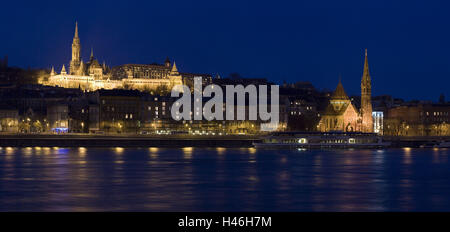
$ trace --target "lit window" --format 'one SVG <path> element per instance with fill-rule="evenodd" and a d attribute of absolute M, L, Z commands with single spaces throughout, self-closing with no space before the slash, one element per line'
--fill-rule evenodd
<path fill-rule="evenodd" d="M 348 140 L 350 144 L 355 144 L 355 142 L 356 142 L 354 138 L 349 138 L 349 140 Z"/>
<path fill-rule="evenodd" d="M 307 143 L 307 139 L 306 138 L 302 138 L 298 140 L 298 143 L 302 144 L 306 144 Z"/>

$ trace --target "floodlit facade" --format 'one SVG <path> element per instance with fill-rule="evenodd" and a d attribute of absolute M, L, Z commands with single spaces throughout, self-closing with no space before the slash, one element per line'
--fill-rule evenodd
<path fill-rule="evenodd" d="M 338 86 L 331 97 L 330 102 L 321 118 L 321 119 L 318 125 L 320 131 L 324 132 L 333 131 L 347 131 L 345 132 L 361 131 L 361 118 L 358 111 L 349 98 L 346 93 L 340 80 L 339 81 Z"/>
<path fill-rule="evenodd" d="M 372 112 L 373 122 L 373 132 L 382 135 L 383 133 L 383 129 L 384 117 L 384 113 L 381 111 L 374 111 Z"/>
<path fill-rule="evenodd" d="M 155 90 L 158 88 L 165 88 L 171 90 L 174 86 L 183 84 L 182 76 L 178 71 L 175 62 L 172 65 L 168 58 L 163 65 L 157 64 L 140 65 L 136 64 L 132 64 L 124 65 L 112 68 L 108 67 L 104 62 L 101 66 L 91 50 L 90 59 L 85 63 L 81 57 L 81 43 L 78 34 L 78 26 L 76 23 L 75 30 L 72 46 L 72 57 L 68 72 L 64 64 L 59 74 L 52 68 L 50 75 L 47 80 L 42 80 L 41 84 L 52 86 L 57 86 L 67 88 L 78 88 L 85 90 L 93 91 L 99 89 L 135 89 L 144 91 Z M 180 87 L 179 91 L 183 91 Z"/>
<path fill-rule="evenodd" d="M 365 54 L 364 69 L 361 82 L 361 107 L 359 112 L 345 92 L 345 91 L 340 79 L 336 89 L 331 97 L 330 102 L 322 116 L 320 121 L 317 126 L 319 130 L 323 132 L 336 131 L 353 132 L 353 131 L 369 133 L 374 132 L 374 125 L 372 113 L 371 92 L 371 78 L 369 72 L 367 53 L 367 48 Z"/>
<path fill-rule="evenodd" d="M 19 120 L 18 110 L 12 109 L 0 109 L 0 132 L 18 132 L 18 118 Z"/>

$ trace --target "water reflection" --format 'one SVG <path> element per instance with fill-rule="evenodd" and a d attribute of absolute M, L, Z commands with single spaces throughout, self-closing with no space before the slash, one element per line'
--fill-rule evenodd
<path fill-rule="evenodd" d="M 217 147 L 216 150 L 218 155 L 222 155 L 226 152 L 226 148 L 222 147 Z"/>
<path fill-rule="evenodd" d="M 81 156 L 85 156 L 86 154 L 86 148 L 84 147 L 79 147 L 78 150 L 78 154 Z"/>
<path fill-rule="evenodd" d="M 151 147 L 149 148 L 150 156 L 153 160 L 154 159 L 158 158 L 158 150 L 160 150 L 156 147 Z"/>
<path fill-rule="evenodd" d="M 450 185 L 447 174 L 450 167 L 448 160 L 448 149 L 421 149 L 347 150 L 329 151 L 311 150 L 301 151 L 293 150 L 279 151 L 271 150 L 218 148 L 208 149 L 186 147 L 181 149 L 143 148 L 130 149 L 117 147 L 112 149 L 88 148 L 58 148 L 40 147 L 22 148 L 2 147 L 0 151 L 0 181 L 2 188 L 0 195 L 0 211 L 10 210 L 67 211 L 114 211 L 118 210 L 157 211 L 368 211 L 386 210 L 391 211 L 414 210 L 421 211 L 450 210 Z"/>
<path fill-rule="evenodd" d="M 6 147 L 6 153 L 7 155 L 11 155 L 14 154 L 15 148 L 10 147 Z"/>
<path fill-rule="evenodd" d="M 120 155 L 124 152 L 124 148 L 120 147 L 116 147 L 115 149 L 114 147 L 115 154 Z"/>
<path fill-rule="evenodd" d="M 256 151 L 258 151 L 254 148 L 248 148 L 248 152 L 251 154 L 256 154 Z"/>
<path fill-rule="evenodd" d="M 193 150 L 194 150 L 193 147 L 185 147 L 181 150 L 183 150 L 183 155 L 184 159 L 190 159 L 192 158 Z"/>
<path fill-rule="evenodd" d="M 45 147 L 43 148 L 44 154 L 45 155 L 50 155 L 51 153 L 51 148 L 49 147 Z"/>

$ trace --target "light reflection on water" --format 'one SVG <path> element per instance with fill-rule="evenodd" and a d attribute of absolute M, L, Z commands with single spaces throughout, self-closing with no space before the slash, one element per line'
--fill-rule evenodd
<path fill-rule="evenodd" d="M 450 211 L 450 165 L 448 161 L 449 149 L 426 149 L 348 150 L 327 151 L 317 150 L 260 150 L 252 148 L 239 149 L 221 148 L 195 148 L 189 147 L 177 149 L 159 148 L 90 148 L 28 147 L 24 148 L 2 147 L 0 151 L 0 211 L 275 211 Z"/>

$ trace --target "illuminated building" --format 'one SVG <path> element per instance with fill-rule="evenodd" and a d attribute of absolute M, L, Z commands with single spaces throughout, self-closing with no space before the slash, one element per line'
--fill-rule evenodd
<path fill-rule="evenodd" d="M 420 103 L 416 104 L 399 106 L 389 109 L 385 118 L 384 135 L 407 136 L 450 136 L 450 104 L 446 103 L 440 104 Z"/>
<path fill-rule="evenodd" d="M 99 129 L 104 132 L 109 133 L 109 132 L 118 133 L 137 133 L 140 127 L 140 117 L 141 93 L 135 90 L 99 90 L 94 93 L 97 95 L 99 103 Z"/>
<path fill-rule="evenodd" d="M 66 133 L 68 132 L 69 124 L 69 114 L 68 116 L 69 109 L 67 104 L 56 104 L 48 106 L 47 111 L 47 116 L 49 124 L 49 128 L 50 127 L 52 132 L 57 133 Z"/>
<path fill-rule="evenodd" d="M 372 104 L 371 101 L 371 79 L 369 73 L 367 53 L 367 48 L 365 54 L 364 69 L 361 82 L 361 108 L 359 112 L 346 93 L 340 79 L 337 88 L 332 95 L 329 104 L 324 112 L 318 125 L 318 130 L 325 132 L 330 131 L 341 131 L 348 132 L 352 131 L 365 132 L 373 132 Z"/>
<path fill-rule="evenodd" d="M 129 64 L 116 67 L 110 69 L 104 62 L 101 66 L 96 58 L 95 60 L 92 49 L 90 59 L 85 63 L 81 57 L 81 43 L 78 34 L 78 25 L 76 24 L 72 47 L 72 58 L 69 67 L 68 73 L 64 64 L 59 74 L 57 74 L 53 67 L 47 80 L 42 80 L 41 83 L 45 85 L 56 86 L 67 88 L 80 88 L 84 90 L 111 89 L 134 89 L 146 91 L 147 90 L 154 90 L 160 87 L 166 88 L 171 90 L 173 86 L 183 84 L 182 76 L 178 71 L 175 61 L 172 66 L 168 59 L 164 65 L 155 64 L 147 65 Z"/>
<path fill-rule="evenodd" d="M 384 113 L 381 111 L 374 111 L 372 112 L 373 122 L 373 132 L 379 134 L 383 135 L 383 125 Z"/>
<path fill-rule="evenodd" d="M 344 131 L 348 132 L 361 130 L 361 118 L 356 108 L 351 101 L 347 95 L 340 80 L 336 88 L 336 89 L 331 97 L 330 102 L 325 111 L 322 115 L 321 119 L 319 123 L 319 130 L 324 132 L 329 131 Z"/>
<path fill-rule="evenodd" d="M 362 78 L 361 83 L 361 111 L 360 109 L 361 116 L 361 120 L 362 126 L 361 131 L 364 132 L 373 132 L 373 121 L 372 114 L 371 91 L 371 78 L 369 72 L 368 60 L 367 53 L 367 48 L 365 51 L 365 56 L 364 69 Z"/>
<path fill-rule="evenodd" d="M 18 122 L 19 118 L 18 111 L 19 110 L 8 107 L 9 108 L 3 108 L 3 106 L 0 110 L 0 132 L 18 132 Z"/>

